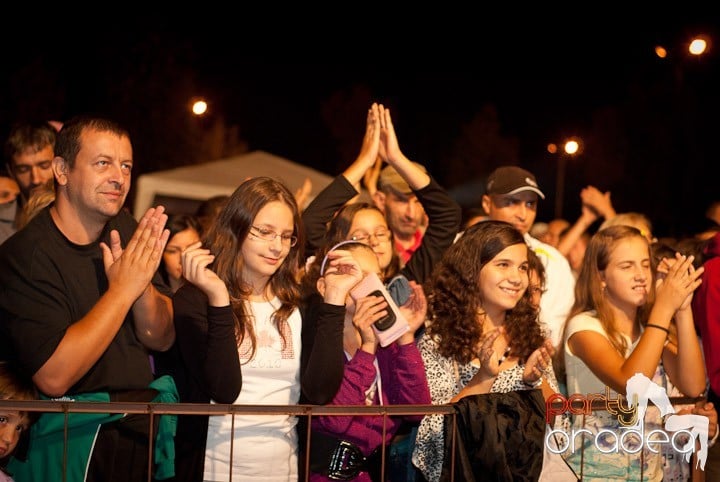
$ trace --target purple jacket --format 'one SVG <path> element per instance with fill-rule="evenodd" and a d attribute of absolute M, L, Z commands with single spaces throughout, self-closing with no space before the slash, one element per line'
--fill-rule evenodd
<path fill-rule="evenodd" d="M 376 355 L 381 376 L 383 405 L 420 404 L 432 404 L 422 359 L 417 346 L 413 343 L 400 346 L 394 343 L 386 347 L 378 347 Z M 312 420 L 312 433 L 319 432 L 354 443 L 366 457 L 384 443 L 388 444 L 403 420 L 416 421 L 422 420 L 422 415 L 411 415 L 399 417 L 388 417 L 386 424 L 386 436 L 383 442 L 383 416 L 336 416 L 316 416 Z M 346 362 L 343 379 L 340 387 L 330 405 L 366 405 L 366 392 L 374 382 L 376 374 L 373 355 L 359 349 L 353 358 Z M 320 481 L 331 480 L 324 476 L 312 473 L 310 481 Z M 360 481 L 370 481 L 369 475 L 363 471 L 355 480 Z M 376 390 L 372 404 L 379 405 L 378 393 Z"/>

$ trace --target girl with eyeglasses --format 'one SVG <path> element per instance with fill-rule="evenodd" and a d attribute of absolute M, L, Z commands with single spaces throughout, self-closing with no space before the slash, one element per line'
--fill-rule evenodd
<path fill-rule="evenodd" d="M 342 346 L 344 357 L 344 373 L 342 383 L 329 405 L 347 405 L 370 406 L 430 404 L 430 395 L 420 353 L 414 341 L 414 333 L 424 322 L 427 304 L 421 288 L 414 282 L 408 302 L 397 311 L 410 329 L 383 342 L 371 325 L 381 322 L 392 310 L 382 293 L 359 296 L 357 291 L 353 289 L 354 297 L 346 298 Z M 310 481 L 349 480 L 360 482 L 379 480 L 382 463 L 382 450 L 405 421 L 419 421 L 423 417 L 407 415 L 387 417 L 379 416 L 313 416 L 310 457 Z M 353 240 L 337 243 L 324 257 L 317 289 L 320 294 L 325 294 L 333 279 L 341 273 L 349 260 L 357 264 L 364 276 L 373 276 L 381 271 L 377 257 L 367 244 Z M 394 318 L 394 323 L 401 323 L 401 318 Z"/>
<path fill-rule="evenodd" d="M 355 263 L 349 262 L 332 280 L 324 296 L 310 316 L 301 305 L 298 272 L 303 256 L 304 237 L 299 212 L 293 194 L 279 181 L 266 177 L 257 177 L 244 182 L 233 193 L 202 240 L 182 252 L 183 275 L 187 281 L 173 296 L 178 362 L 172 374 L 176 377 L 181 402 L 265 405 L 324 404 L 331 400 L 338 388 L 343 374 L 342 331 L 347 291 L 363 276 Z M 300 472 L 298 421 L 293 415 L 254 415 L 179 416 L 176 438 L 176 480 L 203 481 L 235 480 L 296 481 Z"/>
<path fill-rule="evenodd" d="M 303 220 L 307 233 L 306 251 L 315 255 L 314 262 L 309 262 L 303 279 L 304 291 L 314 297 L 315 283 L 319 276 L 319 262 L 330 247 L 344 240 L 356 240 L 369 245 L 378 257 L 383 279 L 397 305 L 405 303 L 412 292 L 409 282 L 414 281 L 421 285 L 430 277 L 434 265 L 453 242 L 460 228 L 462 209 L 437 182 L 404 154 L 400 148 L 389 109 L 374 102 L 367 113 L 365 133 L 357 159 L 339 176 L 316 196 L 303 212 Z M 406 263 L 401 263 L 385 214 L 374 204 L 363 202 L 352 202 L 360 193 L 360 184 L 366 176 L 371 177 L 378 158 L 393 167 L 412 190 L 426 213 L 428 222 L 419 247 L 415 250 Z M 412 481 L 421 478 L 410 459 L 417 424 L 401 428 L 390 450 L 391 456 L 386 476 L 390 479 Z M 425 328 L 420 326 L 416 334 L 416 340 Z"/>

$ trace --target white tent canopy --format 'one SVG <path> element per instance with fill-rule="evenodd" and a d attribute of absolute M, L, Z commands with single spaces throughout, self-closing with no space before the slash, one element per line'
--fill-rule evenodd
<path fill-rule="evenodd" d="M 220 160 L 139 175 L 137 180 L 133 214 L 138 219 L 153 205 L 157 196 L 163 196 L 200 201 L 219 195 L 230 195 L 247 177 L 268 176 L 283 182 L 294 193 L 302 186 L 306 178 L 312 182 L 311 198 L 331 182 L 333 178 L 319 171 L 266 152 L 258 150 L 249 153 Z"/>

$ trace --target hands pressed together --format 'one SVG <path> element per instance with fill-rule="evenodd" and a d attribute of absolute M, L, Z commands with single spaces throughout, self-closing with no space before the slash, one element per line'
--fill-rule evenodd
<path fill-rule="evenodd" d="M 548 339 L 530 355 L 525 365 L 525 369 L 523 375 L 523 382 L 528 385 L 533 386 L 540 381 L 547 368 L 552 364 L 552 358 L 555 354 L 555 350 L 552 344 L 552 341 Z"/>
<path fill-rule="evenodd" d="M 478 359 L 480 363 L 480 368 L 478 374 L 479 378 L 485 380 L 496 377 L 500 371 L 500 367 L 506 356 L 498 354 L 493 347 L 494 341 L 503 334 L 504 330 L 502 327 L 489 332 L 482 337 L 478 353 Z M 552 364 L 552 358 L 555 352 L 552 341 L 548 339 L 529 356 L 524 366 L 522 380 L 526 385 L 533 386 L 538 383 L 548 367 Z"/>
<path fill-rule="evenodd" d="M 499 371 L 499 367 L 501 363 L 500 358 L 501 356 L 494 350 L 493 345 L 497 338 L 504 333 L 504 328 L 501 327 L 490 331 L 482 336 L 477 357 L 480 363 L 480 372 L 483 372 L 487 376 L 494 377 L 498 375 Z"/>
<path fill-rule="evenodd" d="M 384 162 L 392 165 L 399 159 L 405 158 L 399 145 L 392 121 L 390 109 L 381 104 L 373 103 L 368 112 L 366 123 L 366 129 L 359 154 L 354 163 L 361 172 L 360 176 L 365 186 L 371 194 L 375 192 L 381 168 Z"/>
<path fill-rule="evenodd" d="M 147 211 L 141 219 L 132 237 L 123 250 L 118 231 L 114 230 L 110 232 L 110 245 L 100 243 L 105 271 L 107 276 L 110 288 L 124 290 L 133 299 L 139 298 L 147 289 L 161 261 L 163 252 L 168 241 L 170 233 L 165 227 L 168 217 L 164 211 L 164 207 L 158 206 Z"/>
<path fill-rule="evenodd" d="M 700 285 L 702 281 L 701 276 L 704 271 L 703 267 L 696 269 L 693 265 L 694 257 L 682 255 L 680 253 L 676 253 L 675 259 L 663 258 L 657 267 L 658 277 L 656 281 L 656 305 L 661 303 L 666 304 L 675 311 L 689 309 L 692 299 L 693 293 Z"/>
<path fill-rule="evenodd" d="M 409 324 L 410 328 L 409 333 L 414 336 L 414 334 L 420 327 L 424 325 L 427 313 L 427 300 L 423 289 L 421 285 L 414 281 L 410 281 L 409 285 L 412 290 L 412 292 L 408 299 L 403 305 L 399 306 L 399 310 Z"/>

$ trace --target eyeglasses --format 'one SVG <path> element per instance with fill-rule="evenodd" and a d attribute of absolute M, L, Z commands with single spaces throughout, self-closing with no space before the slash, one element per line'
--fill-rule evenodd
<path fill-rule="evenodd" d="M 350 238 L 352 241 L 356 241 L 366 243 L 373 235 L 378 242 L 383 242 L 389 240 L 390 234 L 390 230 L 378 230 L 371 234 L 362 231 L 355 234 Z"/>
<path fill-rule="evenodd" d="M 291 247 L 296 245 L 298 240 L 297 236 L 288 234 L 280 234 L 266 228 L 251 226 L 251 228 L 257 232 L 251 232 L 250 234 L 258 239 L 268 242 L 273 242 L 279 236 L 282 244 Z"/>
<path fill-rule="evenodd" d="M 540 296 L 546 292 L 547 291 L 543 288 L 539 286 L 528 286 L 527 290 L 530 295 L 534 296 L 536 295 Z"/>

